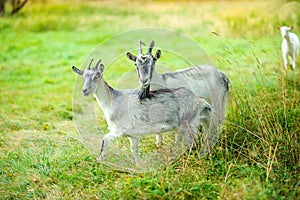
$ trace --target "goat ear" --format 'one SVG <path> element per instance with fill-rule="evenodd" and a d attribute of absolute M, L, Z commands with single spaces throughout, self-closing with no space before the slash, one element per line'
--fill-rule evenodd
<path fill-rule="evenodd" d="M 293 30 L 294 26 L 290 26 L 290 31 Z"/>
<path fill-rule="evenodd" d="M 98 71 L 102 74 L 104 71 L 104 65 L 101 63 L 99 67 L 99 70 Z"/>
<path fill-rule="evenodd" d="M 276 29 L 281 30 L 279 26 L 276 27 L 278 28 Z"/>
<path fill-rule="evenodd" d="M 157 50 L 154 57 L 156 61 L 158 59 L 159 59 L 161 55 L 161 51 L 159 50 Z"/>
<path fill-rule="evenodd" d="M 72 66 L 72 70 L 76 73 L 80 75 L 84 74 L 83 73 L 83 71 L 79 69 L 74 66 Z"/>
<path fill-rule="evenodd" d="M 131 52 L 126 52 L 128 53 L 126 54 L 128 59 L 129 59 L 135 62 L 137 58 L 137 57 L 130 53 Z"/>

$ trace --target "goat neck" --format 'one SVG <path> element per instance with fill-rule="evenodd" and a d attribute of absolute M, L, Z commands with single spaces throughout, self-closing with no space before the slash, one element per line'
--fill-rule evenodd
<path fill-rule="evenodd" d="M 104 112 L 105 113 L 111 106 L 113 100 L 114 94 L 117 92 L 111 87 L 110 87 L 104 79 L 103 76 L 98 82 L 97 88 L 96 89 L 93 95 L 96 99 L 98 103 Z"/>
<path fill-rule="evenodd" d="M 155 68 L 154 68 L 152 73 L 151 84 L 151 90 L 156 89 L 163 89 L 167 88 L 162 75 L 156 72 Z"/>

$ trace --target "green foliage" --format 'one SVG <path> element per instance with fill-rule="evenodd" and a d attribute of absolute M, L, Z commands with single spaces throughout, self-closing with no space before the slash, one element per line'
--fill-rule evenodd
<path fill-rule="evenodd" d="M 283 24 L 294 25 L 296 34 L 300 29 L 299 3 L 282 1 L 220 1 L 198 2 L 194 1 L 160 2 L 142 3 L 138 1 L 100 2 L 93 1 L 75 2 L 47 1 L 43 3 L 35 2 L 30 4 L 15 16 L 1 18 L 0 23 L 0 94 L 0 197 L 6 199 L 206 199 L 297 199 L 299 192 L 299 140 L 300 96 L 299 67 L 294 71 L 284 71 L 280 51 L 280 35 L 275 28 Z M 220 133 L 219 142 L 210 156 L 201 159 L 196 152 L 184 155 L 164 169 L 152 172 L 138 174 L 118 172 L 97 163 L 89 151 L 78 139 L 72 113 L 72 95 L 75 77 L 71 70 L 72 65 L 79 66 L 99 43 L 113 35 L 126 30 L 146 26 L 159 26 L 174 29 L 189 35 L 199 43 L 219 68 L 227 74 L 231 80 L 230 95 L 228 99 L 227 116 L 223 131 Z M 125 72 L 133 69 L 133 64 L 122 57 L 116 64 L 121 66 L 116 70 L 107 70 L 106 79 L 114 85 Z M 174 66 L 181 65 L 167 55 L 163 53 L 161 60 Z M 99 122 L 99 130 L 107 132 L 105 121 L 101 118 Z M 283 10 L 288 10 L 282 15 L 278 14 Z"/>

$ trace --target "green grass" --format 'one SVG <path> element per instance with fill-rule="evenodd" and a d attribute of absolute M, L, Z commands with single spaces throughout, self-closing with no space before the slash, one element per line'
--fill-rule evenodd
<path fill-rule="evenodd" d="M 294 71 L 284 72 L 280 49 L 281 37 L 275 26 L 285 25 L 295 25 L 294 33 L 300 34 L 300 25 L 299 2 L 273 1 L 221 1 L 189 2 L 173 1 L 144 3 L 133 1 L 104 2 L 88 1 L 64 2 L 30 3 L 16 16 L 4 16 L 0 21 L 0 100 L 0 198 L 5 199 L 149 199 L 296 199 L 299 195 L 299 142 L 300 96 L 299 67 Z M 173 29 L 189 36 L 201 46 L 214 62 L 216 66 L 227 74 L 231 81 L 231 90 L 227 108 L 227 118 L 219 142 L 210 156 L 200 159 L 197 154 L 184 155 L 164 169 L 153 172 L 141 173 L 124 173 L 115 171 L 106 166 L 98 164 L 87 148 L 78 140 L 72 107 L 73 87 L 81 82 L 70 69 L 72 65 L 80 67 L 99 43 L 121 32 L 142 27 L 160 27 Z M 123 86 L 117 80 L 125 73 L 134 69 L 134 65 L 123 56 L 112 65 L 105 74 L 107 81 L 116 87 Z M 175 68 L 182 63 L 172 61 L 172 56 L 163 53 L 159 63 L 171 63 Z M 106 132 L 108 127 L 100 116 L 96 130 Z M 283 15 L 278 15 L 283 8 L 289 10 Z"/>

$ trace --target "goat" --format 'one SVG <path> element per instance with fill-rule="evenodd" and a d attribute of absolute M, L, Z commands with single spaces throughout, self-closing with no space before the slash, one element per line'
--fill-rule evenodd
<path fill-rule="evenodd" d="M 197 133 L 198 127 L 202 126 L 208 128 L 210 116 L 212 110 L 210 104 L 203 99 L 197 98 L 191 91 L 186 88 L 181 87 L 170 90 L 158 90 L 150 92 L 152 97 L 139 101 L 139 90 L 116 90 L 109 86 L 103 77 L 104 65 L 100 64 L 101 60 L 91 69 L 92 58 L 85 70 L 81 70 L 73 66 L 72 70 L 83 77 L 83 86 L 82 90 L 83 96 L 87 96 L 93 94 L 103 112 L 109 128 L 109 132 L 103 136 L 98 162 L 104 160 L 105 150 L 109 142 L 113 139 L 122 136 L 128 136 L 131 146 L 131 150 L 133 154 L 133 160 L 136 165 L 139 161 L 138 154 L 138 141 L 140 136 L 153 133 L 156 134 L 172 130 L 178 130 L 184 137 L 189 148 L 193 147 L 197 140 Z"/>
<path fill-rule="evenodd" d="M 280 30 L 282 37 L 282 42 L 281 46 L 283 59 L 284 61 L 284 65 L 287 70 L 288 66 L 288 59 L 290 59 L 290 63 L 292 66 L 293 71 L 296 67 L 296 62 L 299 51 L 299 39 L 297 35 L 291 32 L 291 31 L 293 28 L 293 26 L 289 27 L 287 26 L 284 26 L 280 27 L 276 27 Z"/>
<path fill-rule="evenodd" d="M 204 98 L 209 103 L 210 103 L 214 111 L 211 122 L 210 128 L 206 140 L 206 145 L 203 146 L 202 153 L 210 152 L 211 148 L 215 144 L 217 137 L 217 130 L 221 125 L 225 118 L 226 95 L 229 90 L 229 80 L 225 74 L 214 67 L 209 65 L 196 66 L 172 72 L 168 72 L 163 74 L 158 74 L 155 70 L 155 64 L 161 55 L 161 51 L 157 49 L 156 54 L 152 55 L 152 50 L 154 46 L 155 42 L 152 40 L 149 45 L 147 53 L 143 55 L 141 45 L 145 43 L 139 41 L 138 46 L 138 55 L 136 56 L 127 51 L 127 57 L 135 63 L 141 87 L 145 89 L 151 84 L 151 90 L 167 88 L 185 87 L 189 89 L 199 98 Z M 157 137 L 157 143 L 160 143 L 161 138 Z M 145 99 L 146 93 L 140 97 Z"/>

